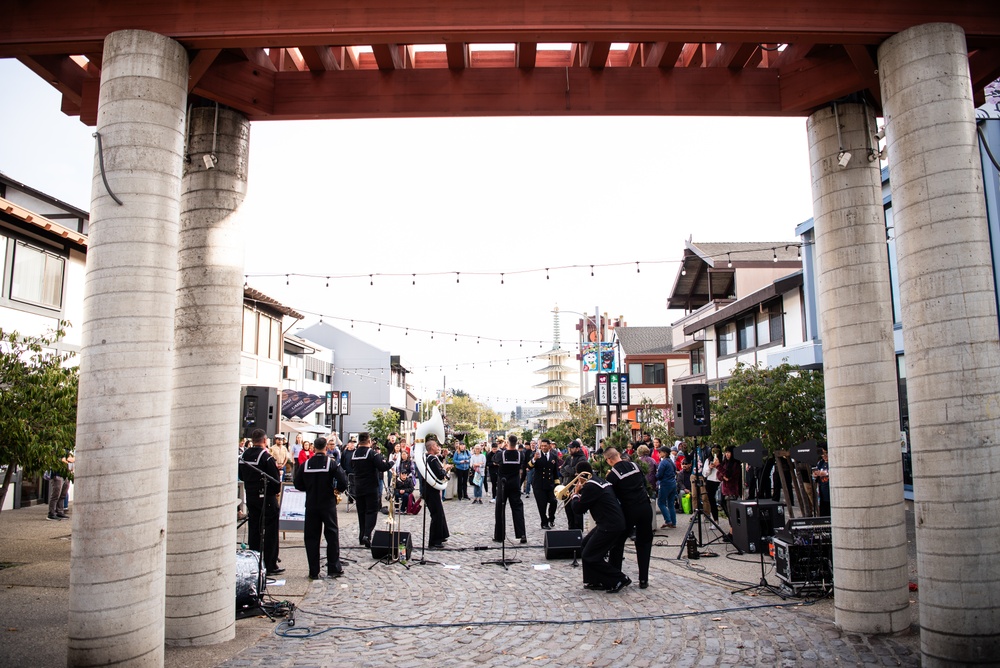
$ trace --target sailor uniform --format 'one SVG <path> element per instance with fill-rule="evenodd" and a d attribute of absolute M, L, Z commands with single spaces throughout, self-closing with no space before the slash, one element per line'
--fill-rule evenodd
<path fill-rule="evenodd" d="M 281 486 L 266 476 L 279 480 L 278 469 L 274 458 L 263 448 L 253 445 L 242 453 L 239 469 L 239 479 L 244 482 L 248 515 L 248 545 L 250 549 L 261 553 L 263 563 L 267 571 L 278 571 L 278 527 L 279 505 L 277 497 Z M 264 530 L 263 545 L 261 545 L 261 531 L 262 525 Z"/>
<path fill-rule="evenodd" d="M 498 490 L 495 514 L 495 522 L 494 541 L 503 541 L 505 537 L 504 506 L 509 502 L 513 519 L 515 537 L 519 539 L 526 537 L 522 498 L 520 494 L 520 476 L 523 465 L 520 451 L 513 449 L 506 449 L 499 452 L 494 459 L 498 462 Z"/>
<path fill-rule="evenodd" d="M 584 583 L 611 589 L 627 578 L 621 570 L 622 559 L 613 560 L 609 553 L 625 535 L 625 519 L 618 501 L 609 482 L 592 477 L 582 487 L 579 494 L 574 495 L 570 504 L 576 514 L 582 515 L 589 511 L 594 519 L 595 526 L 583 539 L 581 555 Z"/>
<path fill-rule="evenodd" d="M 611 558 L 622 562 L 626 537 L 635 531 L 635 546 L 640 584 L 648 581 L 650 557 L 653 540 L 652 518 L 653 514 L 644 475 L 634 462 L 619 461 L 611 469 L 607 479 L 620 503 L 626 526 L 621 542 L 611 551 Z"/>
<path fill-rule="evenodd" d="M 320 573 L 320 538 L 321 534 L 325 537 L 327 545 L 327 573 L 335 577 L 343 571 L 340 559 L 339 529 L 337 513 L 337 501 L 334 490 L 344 491 L 347 487 L 347 475 L 333 458 L 324 453 L 314 455 L 295 471 L 294 478 L 295 489 L 306 492 L 304 527 L 304 541 L 310 577 L 317 578 Z"/>
<path fill-rule="evenodd" d="M 381 506 L 379 495 L 379 476 L 392 467 L 392 462 L 384 460 L 380 452 L 372 449 L 367 443 L 356 448 L 351 459 L 352 472 L 355 479 L 355 498 L 359 523 L 359 543 L 369 546 L 372 533 L 377 523 L 379 510 Z"/>

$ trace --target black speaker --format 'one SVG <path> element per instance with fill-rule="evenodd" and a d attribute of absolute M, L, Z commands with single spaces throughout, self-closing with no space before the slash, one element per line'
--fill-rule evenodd
<path fill-rule="evenodd" d="M 710 412 L 710 396 L 708 386 L 704 384 L 674 384 L 673 389 L 673 398 L 675 406 L 675 434 L 679 437 L 696 437 L 707 436 L 711 435 Z"/>
<path fill-rule="evenodd" d="M 729 508 L 729 519 L 732 530 L 733 544 L 743 552 L 748 553 L 759 553 L 765 550 L 767 539 L 784 526 L 784 507 L 782 503 L 769 500 L 759 501 L 731 501 Z"/>
<path fill-rule="evenodd" d="M 250 437 L 251 432 L 255 429 L 259 428 L 264 430 L 268 436 L 273 436 L 278 430 L 277 418 L 278 412 L 278 393 L 276 388 L 260 386 L 244 386 L 242 393 L 240 423 L 242 427 L 242 433 L 244 438 Z"/>
<path fill-rule="evenodd" d="M 582 530 L 547 530 L 544 535 L 544 555 L 546 559 L 553 559 L 564 558 L 568 559 L 578 557 L 582 548 L 583 533 Z"/>
<path fill-rule="evenodd" d="M 401 558 L 409 561 L 412 551 L 412 541 L 410 532 L 392 532 L 380 530 L 374 530 L 371 542 L 371 553 L 373 558 L 380 559 L 388 557 L 392 559 Z M 402 551 L 403 556 L 399 557 Z"/>

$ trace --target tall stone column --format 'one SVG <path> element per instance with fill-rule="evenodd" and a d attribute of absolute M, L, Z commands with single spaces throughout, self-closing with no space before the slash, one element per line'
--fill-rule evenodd
<path fill-rule="evenodd" d="M 213 106 L 193 108 L 189 119 L 188 162 L 185 166 L 181 200 L 173 410 L 171 430 L 168 518 L 166 605 L 166 642 L 178 645 L 205 645 L 235 638 L 235 571 L 238 414 L 242 333 L 244 245 L 237 214 L 246 194 L 250 122 L 239 112 Z M 218 161 L 209 169 L 203 158 L 214 154 Z"/>
<path fill-rule="evenodd" d="M 836 623 L 846 630 L 865 633 L 891 633 L 906 629 L 910 622 L 903 481 L 899 449 L 899 419 L 890 281 L 878 161 L 868 162 L 868 152 L 876 126 L 873 114 L 862 104 L 846 104 L 822 109 L 807 119 L 814 208 L 818 298 L 823 349 L 827 423 L 831 476 L 831 500 Z M 845 169 L 837 164 L 841 146 L 854 155 Z"/>
<path fill-rule="evenodd" d="M 996 472 L 1000 469 L 1000 345 L 980 158 L 976 143 L 975 120 L 966 43 L 962 29 L 953 24 L 927 24 L 908 29 L 886 40 L 879 49 L 879 68 L 884 107 L 898 259 L 912 447 L 920 600 L 921 646 L 924 666 L 994 664 L 1000 654 L 1000 572 L 995 551 L 1000 543 L 1000 493 Z"/>
<path fill-rule="evenodd" d="M 171 409 L 177 248 L 188 60 L 184 47 L 162 35 L 136 30 L 113 32 L 105 39 L 97 128 L 103 142 L 103 160 L 110 189 L 123 203 L 115 203 L 103 182 L 99 158 L 95 156 L 88 258 L 85 276 L 77 439 L 76 492 L 71 559 L 68 662 L 71 666 L 114 665 L 163 665 L 167 465 Z"/>

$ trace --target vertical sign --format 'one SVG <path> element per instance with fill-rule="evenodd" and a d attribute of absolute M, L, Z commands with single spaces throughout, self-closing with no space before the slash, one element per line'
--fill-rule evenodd
<path fill-rule="evenodd" d="M 619 374 L 615 373 L 609 374 L 610 392 L 610 405 L 621 405 L 620 396 L 620 391 Z"/>
<path fill-rule="evenodd" d="M 597 374 L 597 383 L 596 387 L 597 391 L 597 404 L 606 406 L 609 405 L 609 374 Z"/>
<path fill-rule="evenodd" d="M 629 379 L 627 373 L 621 373 L 619 376 L 619 398 L 621 405 L 630 405 Z"/>
<path fill-rule="evenodd" d="M 339 415 L 350 415 L 350 391 L 340 391 L 340 407 Z"/>
<path fill-rule="evenodd" d="M 340 393 L 337 391 L 326 391 L 326 413 L 328 416 L 339 415 L 340 411 Z"/>

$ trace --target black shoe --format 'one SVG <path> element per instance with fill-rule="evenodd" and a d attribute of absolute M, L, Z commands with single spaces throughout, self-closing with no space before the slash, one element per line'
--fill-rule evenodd
<path fill-rule="evenodd" d="M 285 569 L 278 567 L 274 567 L 276 568 L 268 568 L 267 570 L 267 574 L 270 575 L 279 575 L 284 573 Z"/>
<path fill-rule="evenodd" d="M 628 585 L 632 582 L 627 578 L 626 578 L 617 582 L 612 586 L 607 589 L 607 593 L 618 593 Z"/>
<path fill-rule="evenodd" d="M 649 584 L 648 581 L 644 580 L 640 580 L 640 581 L 639 585 L 640 589 L 644 589 L 648 588 Z"/>
<path fill-rule="evenodd" d="M 63 519 L 53 514 L 49 514 L 48 516 L 47 514 L 47 520 L 57 521 L 61 521 Z"/>
<path fill-rule="evenodd" d="M 311 573 L 308 577 L 309 580 L 322 580 L 326 579 L 326 577 L 320 574 L 312 575 Z"/>
<path fill-rule="evenodd" d="M 502 543 L 503 541 L 503 539 L 495 538 L 494 537 L 493 542 L 498 543 Z"/>
<path fill-rule="evenodd" d="M 549 530 L 550 528 L 548 524 L 546 523 L 542 523 L 541 525 L 541 529 L 544 530 Z"/>
<path fill-rule="evenodd" d="M 365 547 L 370 549 L 371 547 L 371 543 L 370 539 L 364 539 L 361 544 Z"/>
<path fill-rule="evenodd" d="M 520 543 L 522 544 L 526 544 L 527 543 L 527 539 L 526 536 L 522 536 L 520 539 Z"/>
<path fill-rule="evenodd" d="M 330 578 L 338 578 L 344 575 L 344 571 L 342 570 L 338 570 L 340 571 L 332 571 L 328 572 L 327 577 Z"/>
<path fill-rule="evenodd" d="M 436 542 L 438 543 L 432 543 L 428 545 L 428 549 L 437 550 L 441 550 L 445 548 L 444 544 L 440 542 Z"/>
<path fill-rule="evenodd" d="M 585 583 L 584 588 L 588 590 L 593 590 L 602 591 L 607 589 L 606 585 L 599 583 Z"/>

